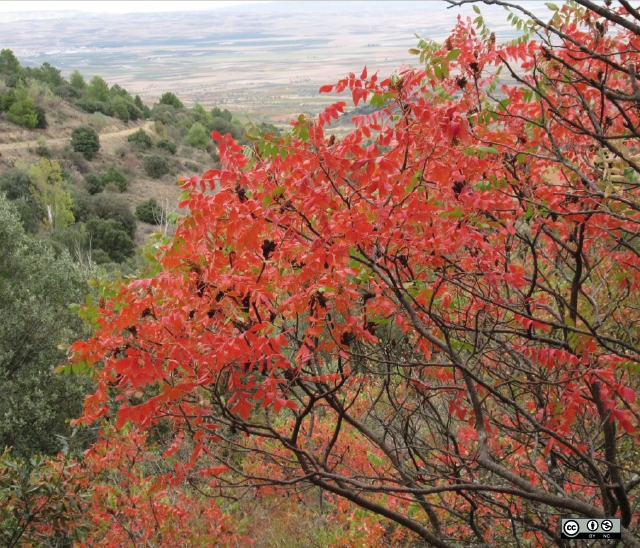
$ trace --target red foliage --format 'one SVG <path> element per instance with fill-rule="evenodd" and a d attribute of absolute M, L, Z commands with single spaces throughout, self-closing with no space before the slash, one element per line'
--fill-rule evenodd
<path fill-rule="evenodd" d="M 295 490 L 309 483 L 394 522 L 396 527 L 441 548 L 474 541 L 513 547 L 515 534 L 542 546 L 553 542 L 559 514 L 569 511 L 581 517 L 621 516 L 625 543 L 637 547 L 631 510 L 636 489 L 638 406 L 629 369 L 640 361 L 636 331 L 640 280 L 638 157 L 638 29 L 623 8 L 607 9 L 602 17 L 581 8 L 563 7 L 550 23 L 539 21 L 548 43 L 526 40 L 502 45 L 461 19 L 443 47 L 423 43 L 424 66 L 381 81 L 363 70 L 319 91 L 350 91 L 354 104 L 369 100 L 382 106 L 376 114 L 354 118 L 355 129 L 338 141 L 326 131 L 346 106 L 336 102 L 315 120 L 302 117 L 292 123 L 292 135 L 260 141 L 252 158 L 227 135 L 214 134 L 223 167 L 183 183 L 188 214 L 158 258 L 162 269 L 154 278 L 130 282 L 100 312 L 100 328 L 91 340 L 73 345 L 74 359 L 94 365 L 99 388 L 87 401 L 83 423 L 106 418 L 137 433 L 168 421 L 178 437 L 169 455 L 190 439 L 192 453 L 171 471 L 172 482 L 188 481 L 222 494 L 251 486 Z M 143 539 L 156 507 L 144 481 L 127 526 Z M 163 505 L 160 517 L 189 530 L 179 506 Z M 509 72 L 516 85 L 498 87 L 496 71 Z M 118 437 L 125 452 L 143 441 Z M 152 481 L 160 499 L 168 495 Z"/>

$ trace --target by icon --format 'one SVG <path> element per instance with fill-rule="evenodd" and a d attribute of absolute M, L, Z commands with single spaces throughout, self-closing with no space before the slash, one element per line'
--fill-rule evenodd
<path fill-rule="evenodd" d="M 589 531 L 594 532 L 597 530 L 599 525 L 597 521 L 592 519 L 587 522 L 587 527 Z"/>
<path fill-rule="evenodd" d="M 564 534 L 570 537 L 576 537 L 579 533 L 579 525 L 576 521 L 572 520 L 567 520 L 569 521 L 564 522 L 563 529 Z"/>

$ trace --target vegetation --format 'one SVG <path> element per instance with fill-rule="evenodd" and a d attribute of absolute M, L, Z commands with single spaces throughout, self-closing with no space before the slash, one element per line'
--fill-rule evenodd
<path fill-rule="evenodd" d="M 128 187 L 128 183 L 127 179 L 123 173 L 113 166 L 112 166 L 101 176 L 103 189 L 109 185 L 113 185 L 121 192 L 125 192 Z"/>
<path fill-rule="evenodd" d="M 92 128 L 88 126 L 79 126 L 73 130 L 71 144 L 74 151 L 83 155 L 85 159 L 90 160 L 96 155 L 100 148 L 99 137 L 96 131 Z"/>
<path fill-rule="evenodd" d="M 0 246 L 3 251 L 0 255 L 0 306 L 3 311 L 0 327 L 0 386 L 5 396 L 0 399 L 0 447 L 12 447 L 15 455 L 30 456 L 40 453 L 52 455 L 62 448 L 59 436 L 67 437 L 72 433 L 67 419 L 80 412 L 84 396 L 91 383 L 87 377 L 54 375 L 54 367 L 65 360 L 66 354 L 59 346 L 70 343 L 86 333 L 81 320 L 69 309 L 70 304 L 83 302 L 87 291 L 86 272 L 65 253 L 57 256 L 48 244 L 25 234 L 15 207 L 0 192 Z"/>
<path fill-rule="evenodd" d="M 207 133 L 203 125 L 196 121 L 191 127 L 186 135 L 184 140 L 187 145 L 191 146 L 196 148 L 205 149 L 209 141 Z"/>
<path fill-rule="evenodd" d="M 158 104 L 164 105 L 168 105 L 172 106 L 176 109 L 180 109 L 185 106 L 183 104 L 173 92 L 165 92 L 161 97 Z"/>
<path fill-rule="evenodd" d="M 131 143 L 138 147 L 143 148 L 149 149 L 153 146 L 153 142 L 151 138 L 143 129 L 139 129 L 139 130 L 132 134 L 128 136 L 127 140 Z"/>
<path fill-rule="evenodd" d="M 160 224 L 164 216 L 164 209 L 157 203 L 155 199 L 151 198 L 143 202 L 142 202 L 136 207 L 135 214 L 140 221 L 151 224 Z"/>
<path fill-rule="evenodd" d="M 340 99 L 314 120 L 299 116 L 290 134 L 257 136 L 252 157 L 229 136 L 214 132 L 222 166 L 183 184 L 189 212 L 158 259 L 157 274 L 131 283 L 106 303 L 95 337 L 73 346 L 74 361 L 95 363 L 96 381 L 112 388 L 120 400 L 98 391 L 87 403 L 82 422 L 102 424 L 108 408 L 123 436 L 152 436 L 160 423 L 173 434 L 164 447 L 185 466 L 162 471 L 163 481 L 197 486 L 211 496 L 233 497 L 251 487 L 273 499 L 295 494 L 311 505 L 321 491 L 331 502 L 334 520 L 349 514 L 368 534 L 350 545 L 509 546 L 554 544 L 563 511 L 582 517 L 620 516 L 624 545 L 637 546 L 636 484 L 639 407 L 635 395 L 640 349 L 630 327 L 637 322 L 638 249 L 634 237 L 638 221 L 638 116 L 631 64 L 637 59 L 633 21 L 600 6 L 608 31 L 593 13 L 571 4 L 555 11 L 539 45 L 526 38 L 499 46 L 481 17 L 474 25 L 462 19 L 443 45 L 421 40 L 415 50 L 424 65 L 381 80 L 364 70 L 320 91 L 351 95 L 354 105 L 368 99 L 379 111 L 353 118 L 357 128 L 340 140 L 325 133 L 346 106 Z M 495 66 L 524 66 L 516 85 L 496 96 Z M 112 350 L 126 343 L 126 354 Z"/>
<path fill-rule="evenodd" d="M 134 217 L 125 197 L 101 191 L 138 159 L 154 178 L 189 163 L 158 144 L 152 153 L 124 150 L 129 163 L 102 164 L 80 185 L 58 160 L 43 158 L 0 175 L 0 247 L 10 250 L 0 263 L 0 305 L 10 304 L 0 332 L 0 368 L 16 362 L 1 355 L 22 348 L 17 333 L 48 338 L 50 329 L 28 329 L 48 321 L 56 340 L 35 341 L 23 368 L 24 384 L 6 386 L 0 424 L 22 435 L 21 406 L 32 412 L 36 427 L 71 438 L 59 456 L 43 459 L 38 454 L 56 451 L 27 437 L 0 458 L 0 537 L 5 546 L 119 547 L 124 546 L 271 546 L 500 548 L 568 545 L 560 536 L 561 517 L 621 519 L 620 545 L 639 548 L 640 384 L 639 311 L 640 117 L 636 68 L 640 61 L 637 14 L 625 4 L 570 2 L 538 20 L 511 2 L 492 0 L 511 9 L 508 20 L 522 35 L 499 44 L 474 2 L 476 21 L 461 19 L 443 44 L 420 38 L 412 52 L 420 62 L 384 78 L 363 69 L 319 90 L 337 97 L 317 118 L 297 115 L 286 134 L 264 123 L 243 129 L 227 111 L 187 108 L 172 94 L 148 111 L 158 136 L 192 158 L 202 157 L 198 137 L 204 132 L 215 166 L 201 176 L 182 179 L 182 216 L 172 236 L 161 229 L 135 257 L 136 220 L 157 219 L 159 204 L 152 198 L 138 205 Z M 41 396 L 42 383 L 61 391 L 48 375 L 59 358 L 69 357 L 58 378 L 95 382 L 74 427 L 94 436 L 86 453 Z M 144 114 L 121 87 L 96 80 L 71 88 L 44 64 L 39 75 L 51 85 L 113 109 L 122 100 Z M 347 94 L 356 108 L 351 132 L 337 138 L 332 124 L 345 112 Z M 14 101 L 23 69 L 2 51 L 0 71 L 10 71 Z M 95 273 L 91 296 L 82 300 L 85 271 Z M 24 233 L 31 215 L 38 220 L 37 238 Z M 16 379 L 9 366 L 0 382 Z M 62 405 L 76 406 L 74 393 Z"/>
<path fill-rule="evenodd" d="M 169 166 L 165 158 L 157 155 L 152 155 L 144 157 L 143 166 L 145 171 L 150 177 L 155 178 L 159 178 L 168 173 L 169 173 Z"/>
<path fill-rule="evenodd" d="M 160 139 L 156 144 L 157 147 L 165 150 L 171 154 L 171 155 L 175 155 L 177 148 L 176 144 L 171 141 L 167 139 Z"/>

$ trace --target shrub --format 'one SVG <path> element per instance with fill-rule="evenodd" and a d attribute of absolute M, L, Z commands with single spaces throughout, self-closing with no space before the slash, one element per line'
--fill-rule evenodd
<path fill-rule="evenodd" d="M 71 98 L 74 99 L 80 99 L 82 96 L 82 91 L 79 90 L 73 87 L 69 86 L 66 90 L 66 95 Z"/>
<path fill-rule="evenodd" d="M 10 88 L 4 96 L 0 97 L 0 112 L 8 111 L 11 107 L 17 100 L 15 90 Z"/>
<path fill-rule="evenodd" d="M 125 101 L 125 103 L 129 113 L 129 119 L 132 121 L 136 121 L 144 117 L 143 112 L 134 104 L 128 101 Z"/>
<path fill-rule="evenodd" d="M 107 253 L 112 260 L 119 263 L 123 262 L 133 254 L 134 248 L 133 240 L 122 225 L 116 219 L 107 219 L 93 218 L 86 222 L 87 230 L 91 237 L 92 246 Z"/>
<path fill-rule="evenodd" d="M 84 97 L 77 100 L 75 104 L 79 108 L 87 112 L 92 113 L 99 112 L 107 116 L 113 116 L 113 109 L 109 103 L 95 100 L 87 97 Z"/>
<path fill-rule="evenodd" d="M 132 143 L 136 146 L 143 148 L 149 149 L 153 146 L 153 142 L 151 138 L 143 129 L 139 129 L 139 130 L 133 133 L 128 136 L 128 142 Z"/>
<path fill-rule="evenodd" d="M 153 108 L 150 115 L 152 120 L 159 122 L 165 125 L 174 125 L 177 119 L 176 110 L 172 105 L 156 104 Z"/>
<path fill-rule="evenodd" d="M 188 132 L 184 139 L 185 144 L 197 148 L 204 150 L 209 142 L 207 132 L 204 126 L 198 122 L 194 122 Z"/>
<path fill-rule="evenodd" d="M 232 113 L 228 110 L 227 109 L 221 110 L 220 108 L 216 107 L 210 111 L 212 118 L 221 118 L 227 122 L 231 122 L 233 117 Z"/>
<path fill-rule="evenodd" d="M 246 140 L 244 136 L 244 132 L 243 128 L 239 125 L 230 122 L 220 117 L 216 117 L 208 127 L 209 131 L 216 131 L 223 135 L 230 133 L 234 139 L 242 144 Z"/>
<path fill-rule="evenodd" d="M 170 92 L 165 92 L 161 97 L 158 104 L 170 105 L 177 109 L 183 108 L 184 106 L 183 104 L 174 93 Z"/>
<path fill-rule="evenodd" d="M 103 219 L 112 219 L 119 222 L 130 237 L 134 237 L 136 226 L 136 219 L 129 204 L 124 198 L 117 195 L 106 195 L 102 193 L 90 198 L 89 206 L 90 208 L 90 215 Z"/>
<path fill-rule="evenodd" d="M 125 123 L 129 121 L 130 117 L 129 110 L 125 101 L 121 96 L 116 96 L 111 103 L 113 110 L 114 115 Z"/>
<path fill-rule="evenodd" d="M 83 155 L 88 160 L 94 159 L 93 158 L 100 148 L 99 137 L 95 130 L 88 126 L 79 126 L 73 130 L 71 144 L 74 151 Z"/>
<path fill-rule="evenodd" d="M 37 118 L 37 122 L 35 127 L 38 129 L 46 129 L 48 126 L 48 122 L 47 122 L 45 110 L 41 107 L 37 106 L 34 108 Z"/>
<path fill-rule="evenodd" d="M 159 148 L 166 150 L 171 154 L 173 155 L 177 152 L 177 148 L 176 144 L 171 141 L 167 139 L 162 139 L 155 145 Z"/>
<path fill-rule="evenodd" d="M 102 175 L 102 182 L 103 188 L 110 184 L 114 184 L 120 192 L 125 192 L 128 187 L 128 183 L 127 179 L 123 173 L 113 166 L 111 166 L 107 172 Z"/>
<path fill-rule="evenodd" d="M 109 124 L 109 119 L 101 112 L 94 112 L 91 117 L 90 124 L 98 129 L 102 129 Z"/>
<path fill-rule="evenodd" d="M 94 206 L 93 197 L 85 190 L 77 186 L 73 186 L 71 189 L 72 204 L 71 209 L 73 216 L 77 223 L 85 222 L 94 215 Z"/>
<path fill-rule="evenodd" d="M 97 101 L 104 102 L 108 102 L 109 98 L 109 88 L 105 80 L 98 76 L 94 76 L 91 80 L 86 90 L 86 96 L 90 99 Z"/>
<path fill-rule="evenodd" d="M 46 139 L 44 136 L 40 136 L 37 140 L 36 154 L 44 158 L 51 158 L 51 154 L 50 150 L 46 146 Z"/>
<path fill-rule="evenodd" d="M 4 192 L 9 200 L 15 200 L 21 198 L 28 198 L 32 196 L 35 191 L 34 184 L 29 175 L 29 174 L 21 169 L 15 168 L 0 173 L 0 191 Z"/>
<path fill-rule="evenodd" d="M 136 216 L 140 221 L 151 224 L 159 224 L 164 216 L 164 209 L 157 203 L 155 199 L 151 198 L 137 205 L 135 212 Z"/>
<path fill-rule="evenodd" d="M 93 195 L 98 194 L 104 190 L 105 184 L 102 177 L 101 177 L 96 174 L 90 174 L 85 177 L 85 184 L 89 194 Z"/>
<path fill-rule="evenodd" d="M 11 49 L 2 49 L 0 52 L 0 74 L 10 74 L 19 72 L 20 68 L 20 64 L 18 60 L 14 54 Z"/>
<path fill-rule="evenodd" d="M 74 70 L 71 75 L 69 81 L 71 87 L 79 91 L 86 90 L 86 83 L 83 76 L 78 70 Z"/>
<path fill-rule="evenodd" d="M 7 116 L 10 121 L 18 125 L 29 128 L 35 128 L 38 124 L 38 118 L 33 101 L 29 96 L 16 100 L 7 111 Z"/>
<path fill-rule="evenodd" d="M 144 158 L 143 165 L 145 171 L 150 177 L 155 178 L 159 178 L 164 175 L 169 173 L 169 167 L 167 161 L 163 157 L 155 155 L 151 155 Z"/>

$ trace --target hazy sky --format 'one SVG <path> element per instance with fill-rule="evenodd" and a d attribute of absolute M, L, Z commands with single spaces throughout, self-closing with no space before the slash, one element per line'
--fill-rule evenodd
<path fill-rule="evenodd" d="M 203 0 L 199 1 L 187 0 L 166 0 L 144 1 L 139 0 L 117 1 L 94 0 L 96 1 L 44 0 L 2 0 L 0 8 L 1 12 L 33 12 L 71 10 L 104 13 L 128 13 L 145 12 L 210 10 L 245 3 L 261 3 L 260 0 L 245 0 L 241 1 L 233 0 Z"/>

